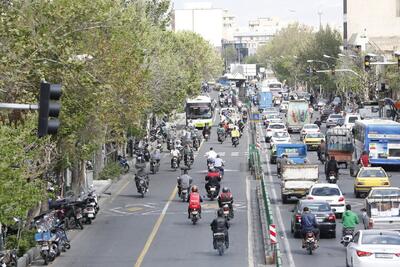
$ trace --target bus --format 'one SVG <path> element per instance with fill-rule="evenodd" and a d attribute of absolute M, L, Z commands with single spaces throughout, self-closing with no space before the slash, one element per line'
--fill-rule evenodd
<path fill-rule="evenodd" d="M 354 155 L 353 159 L 358 161 L 363 151 L 368 151 L 371 165 L 396 165 L 400 164 L 400 123 L 391 120 L 373 119 L 367 120 L 357 120 L 353 128 L 355 143 Z"/>
<path fill-rule="evenodd" d="M 208 126 L 212 126 L 213 111 L 211 98 L 207 96 L 202 95 L 192 99 L 187 99 L 185 107 L 186 117 L 186 125 L 192 125 L 197 128 L 203 128 L 207 122 Z"/>

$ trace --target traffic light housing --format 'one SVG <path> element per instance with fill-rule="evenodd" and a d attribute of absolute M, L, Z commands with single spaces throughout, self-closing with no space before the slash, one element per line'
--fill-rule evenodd
<path fill-rule="evenodd" d="M 311 67 L 307 67 L 306 72 L 307 76 L 311 76 L 312 75 L 311 71 Z"/>
<path fill-rule="evenodd" d="M 60 125 L 60 122 L 58 118 L 60 111 L 61 107 L 60 100 L 62 92 L 61 84 L 51 84 L 43 81 L 40 85 L 39 110 L 38 123 L 38 137 L 43 137 L 49 134 L 56 134 Z"/>
<path fill-rule="evenodd" d="M 364 68 L 366 72 L 369 72 L 371 69 L 371 56 L 367 55 L 364 58 Z"/>

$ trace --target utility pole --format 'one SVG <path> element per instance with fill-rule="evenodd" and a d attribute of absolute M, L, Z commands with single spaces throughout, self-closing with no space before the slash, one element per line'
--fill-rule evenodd
<path fill-rule="evenodd" d="M 319 20 L 319 28 L 322 29 L 322 17 L 323 13 L 320 11 L 318 12 Z"/>

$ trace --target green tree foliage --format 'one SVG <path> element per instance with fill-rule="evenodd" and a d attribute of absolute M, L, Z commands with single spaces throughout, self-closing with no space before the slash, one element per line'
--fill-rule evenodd
<path fill-rule="evenodd" d="M 187 96 L 198 93 L 200 82 L 222 72 L 222 62 L 209 43 L 196 34 L 183 32 L 175 33 L 165 30 L 169 20 L 169 1 L 159 0 L 146 1 L 82 0 L 14 0 L 11 4 L 0 3 L 0 102 L 36 103 L 40 81 L 45 80 L 52 83 L 62 83 L 63 89 L 60 132 L 56 137 L 37 140 L 35 133 L 37 117 L 30 114 L 17 113 L 14 117 L 2 112 L 0 119 L 5 123 L 14 118 L 25 123 L 13 128 L 6 125 L 0 126 L 1 147 L 0 152 L 0 192 L 7 192 L 0 195 L 0 222 L 15 215 L 22 215 L 43 197 L 43 188 L 39 178 L 55 165 L 60 170 L 69 167 L 81 178 L 82 161 L 90 158 L 103 143 L 123 143 L 128 129 L 139 129 L 145 116 L 151 112 L 168 113 Z M 12 195 L 11 188 L 22 190 L 21 196 Z M 33 160 L 36 164 L 29 164 L 23 160 Z M 18 168 L 10 167 L 17 164 Z"/>

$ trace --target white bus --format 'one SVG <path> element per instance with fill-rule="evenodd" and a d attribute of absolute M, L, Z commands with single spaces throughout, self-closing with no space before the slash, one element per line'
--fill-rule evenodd
<path fill-rule="evenodd" d="M 185 107 L 186 117 L 186 124 L 195 126 L 197 128 L 203 128 L 207 122 L 208 126 L 212 126 L 213 111 L 211 98 L 207 96 L 202 95 L 192 99 L 187 99 Z"/>

